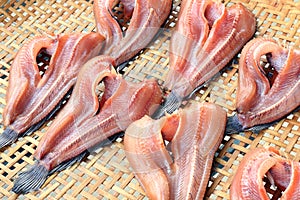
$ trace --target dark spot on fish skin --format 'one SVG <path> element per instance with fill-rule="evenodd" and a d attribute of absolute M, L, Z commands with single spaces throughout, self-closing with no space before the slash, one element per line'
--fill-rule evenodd
<path fill-rule="evenodd" d="M 284 162 L 283 165 L 286 172 L 290 174 L 291 172 L 291 165 L 290 165 L 286 162 Z"/>
<path fill-rule="evenodd" d="M 251 168 L 247 168 L 247 173 L 249 174 L 251 172 Z"/>
<path fill-rule="evenodd" d="M 189 199 L 192 199 L 190 200 L 194 199 L 191 193 L 189 193 Z"/>

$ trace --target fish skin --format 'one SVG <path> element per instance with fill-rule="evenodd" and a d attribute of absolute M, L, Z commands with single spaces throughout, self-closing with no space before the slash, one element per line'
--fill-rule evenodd
<path fill-rule="evenodd" d="M 168 17 L 171 10 L 172 0 L 123 0 L 126 12 L 129 13 L 124 17 L 128 17 L 132 14 L 128 28 L 124 33 L 121 29 L 117 21 L 113 18 L 112 7 L 114 0 L 96 0 L 94 3 L 94 13 L 97 27 L 97 31 L 107 38 L 106 48 L 102 54 L 109 55 L 115 59 L 116 66 L 126 61 L 135 55 L 147 45 L 151 41 Z"/>
<path fill-rule="evenodd" d="M 34 38 L 23 45 L 18 52 L 14 60 L 10 69 L 9 80 L 6 97 L 6 106 L 3 112 L 3 120 L 4 126 L 8 126 L 15 121 L 16 117 L 24 111 L 25 107 L 30 99 L 28 98 L 34 94 L 34 89 L 40 80 L 41 78 L 39 72 L 38 66 L 36 62 L 36 58 L 39 52 L 43 48 L 48 49 L 56 45 L 56 41 L 48 37 L 44 36 L 35 36 Z"/>
<path fill-rule="evenodd" d="M 262 124 L 266 124 L 280 119 L 297 108 L 300 104 L 300 98 L 298 94 L 300 93 L 300 68 L 298 64 L 300 60 L 300 50 L 292 48 L 288 50 L 279 45 L 274 39 L 268 38 L 256 38 L 251 41 L 243 48 L 239 63 L 239 73 L 236 106 L 239 121 L 243 126 L 243 128 L 247 128 Z M 277 73 L 277 75 L 273 77 L 273 80 L 269 80 L 263 72 L 262 66 L 259 65 L 260 57 L 266 54 L 272 54 L 268 58 L 268 60 L 274 68 Z"/>
<path fill-rule="evenodd" d="M 94 7 L 98 30 L 101 34 L 97 33 L 81 34 L 77 33 L 71 34 L 44 36 L 39 36 L 35 38 L 18 53 L 10 72 L 11 76 L 16 78 L 10 78 L 8 92 L 6 99 L 7 103 L 3 116 L 4 120 L 4 125 L 9 128 L 8 133 L 20 134 L 46 117 L 48 113 L 52 110 L 75 83 L 79 69 L 83 64 L 91 58 L 101 53 L 110 55 L 115 58 L 114 62 L 114 66 L 116 66 L 132 57 L 149 43 L 167 17 L 169 12 L 163 12 L 163 9 L 158 9 L 157 1 L 138 1 L 134 3 L 131 1 L 124 1 L 127 12 L 135 6 L 131 22 L 125 37 L 122 36 L 123 33 L 117 22 L 111 15 L 111 8 L 114 4 L 114 1 L 108 0 L 103 1 L 95 1 Z M 52 56 L 49 67 L 42 78 L 40 75 L 36 62 L 36 58 L 39 51 L 44 46 Z M 163 1 L 161 5 L 165 5 L 164 9 L 171 7 L 172 1 Z M 98 15 L 99 7 L 99 2 L 103 12 Z M 25 65 L 18 65 L 23 62 L 23 58 L 27 58 Z M 151 25 L 151 31 L 144 29 Z M 143 16 L 145 21 L 137 20 Z M 109 43 L 111 38 L 117 42 Z M 147 37 L 142 39 L 141 34 Z M 151 11 L 147 12 L 148 7 Z M 22 68 L 22 73 L 19 72 Z M 101 25 L 103 29 L 100 29 Z M 5 144 L 7 143 L 5 138 Z"/>
<path fill-rule="evenodd" d="M 270 174 L 274 180 L 276 186 L 280 188 L 283 192 L 281 198 L 283 200 L 300 199 L 300 163 L 292 160 L 285 159 L 278 162 L 269 170 Z"/>
<path fill-rule="evenodd" d="M 79 70 L 86 61 L 95 56 L 101 51 L 103 44 L 101 43 L 104 39 L 100 34 L 96 33 L 83 34 L 76 33 L 72 34 L 66 34 L 58 35 L 52 39 L 47 36 L 38 36 L 32 39 L 29 43 L 20 49 L 11 67 L 10 72 L 9 85 L 6 98 L 7 104 L 4 110 L 3 116 L 5 126 L 21 134 L 31 126 L 35 124 L 45 117 L 52 111 L 57 104 L 75 83 Z M 48 68 L 42 78 L 36 62 L 37 53 L 43 48 L 50 49 L 52 56 Z"/>
<path fill-rule="evenodd" d="M 292 171 L 291 181 L 288 187 L 283 193 L 281 199 L 283 200 L 300 199 L 300 163 L 298 162 L 291 162 L 292 169 L 293 173 Z"/>
<path fill-rule="evenodd" d="M 99 108 L 98 101 L 93 91 L 90 92 L 95 96 L 89 98 L 90 103 L 94 102 L 93 110 L 88 108 L 76 110 L 73 109 L 74 104 L 80 107 L 85 104 L 83 100 L 88 97 L 80 93 L 85 90 L 87 84 L 86 79 L 90 81 L 88 87 L 93 90 L 92 86 L 92 82 L 98 83 L 98 79 L 90 77 L 90 74 L 101 74 L 104 68 L 99 66 L 105 66 L 109 63 L 114 66 L 118 66 L 121 62 L 118 59 L 126 60 L 130 59 L 134 54 L 128 54 L 124 55 L 118 48 L 122 48 L 125 53 L 127 48 L 129 51 L 131 47 L 128 42 L 132 45 L 140 40 L 136 40 L 140 32 L 127 32 L 125 38 L 116 20 L 111 16 L 112 12 L 111 9 L 115 2 L 110 0 L 98 0 L 94 2 L 94 13 L 98 32 L 106 38 L 106 43 L 102 53 L 108 55 L 94 58 L 86 64 L 80 72 L 81 76 L 89 76 L 85 78 L 78 78 L 77 82 L 69 103 L 65 107 L 58 116 L 59 120 L 55 120 L 48 130 L 38 146 L 35 155 L 37 159 L 41 160 L 50 150 L 56 142 L 56 138 L 60 139 L 65 131 L 69 135 L 76 133 L 76 129 L 82 125 L 84 121 L 91 120 L 96 121 L 91 123 L 99 123 L 102 121 L 94 119 L 94 115 L 98 110 L 109 113 L 106 117 L 109 119 L 112 115 L 108 112 L 110 108 L 104 109 L 109 105 L 108 103 L 113 99 L 108 97 L 113 93 L 111 90 L 116 90 L 115 92 L 122 94 L 121 90 L 117 90 L 120 87 L 113 88 L 115 84 L 106 83 L 110 86 L 100 102 L 101 108 Z M 138 106 L 134 106 L 137 100 L 133 99 L 130 103 L 119 98 L 114 100 L 114 105 L 119 105 L 115 108 L 118 113 L 121 107 L 130 105 L 132 110 L 122 114 L 131 114 L 135 112 L 138 114 L 131 116 L 129 120 L 127 116 L 117 116 L 119 119 L 112 119 L 118 123 L 118 128 L 122 130 L 126 128 L 129 122 L 136 119 L 139 113 L 145 114 L 152 105 L 154 105 L 161 100 L 161 92 L 155 81 L 149 79 L 148 86 L 143 86 L 153 90 L 152 97 L 153 102 L 149 101 L 146 105 L 144 101 Z M 135 7 L 133 11 L 133 15 L 128 30 L 139 28 L 143 30 L 150 24 L 157 30 L 165 19 L 163 17 L 159 18 L 155 15 L 148 15 L 146 8 L 152 9 L 151 14 L 160 13 L 157 2 L 153 1 L 135 1 Z M 146 33 L 147 37 L 142 43 L 143 48 L 148 44 L 147 40 L 155 35 Z M 140 96 L 146 89 L 137 90 L 136 98 L 140 100 Z M 161 4 L 171 6 L 172 1 L 168 0 Z M 130 37 L 128 33 L 133 34 L 137 34 L 131 37 L 132 41 L 128 41 Z M 166 19 L 170 10 L 167 12 L 163 13 Z M 148 18 L 145 20 L 137 20 L 138 14 L 141 19 Z M 145 95 L 145 100 L 151 92 Z M 56 164 L 50 164 L 49 169 Z M 117 57 L 114 53 L 121 53 Z M 108 77 L 107 80 L 114 80 Z M 113 49 L 110 53 L 108 49 Z M 55 162 L 60 162 L 50 158 Z M 119 80 L 122 84 L 124 81 Z M 77 101 L 81 102 L 79 105 Z M 107 138 L 107 137 L 101 139 L 103 140 Z"/>
<path fill-rule="evenodd" d="M 281 190 L 284 191 L 288 186 L 291 180 L 292 168 L 290 161 L 286 160 L 279 160 L 268 172 L 269 174 L 267 175 L 271 176 L 272 180 L 273 180 L 275 185 Z"/>
<path fill-rule="evenodd" d="M 235 200 L 257 200 L 261 199 L 268 200 L 269 198 L 266 191 L 264 187 L 262 177 L 267 173 L 270 168 L 276 164 L 278 157 L 278 151 L 273 148 L 257 148 L 247 153 L 241 162 L 231 184 L 230 189 L 230 199 Z"/>
<path fill-rule="evenodd" d="M 183 1 L 177 25 L 171 39 L 170 46 L 170 70 L 167 75 L 165 86 L 181 97 L 186 97 L 196 87 L 207 81 L 228 63 L 234 57 L 247 41 L 251 39 L 255 31 L 256 23 L 254 15 L 241 4 L 236 4 L 229 8 L 225 8 L 224 4 L 207 1 L 200 1 L 195 0 L 191 1 Z"/>
<path fill-rule="evenodd" d="M 135 0 L 121 0 L 122 3 L 124 7 L 124 13 L 125 19 L 129 19 L 132 15 L 135 5 L 136 1 L 135 3 Z"/>
<path fill-rule="evenodd" d="M 156 81 L 152 80 L 147 80 L 140 83 L 131 83 L 124 80 L 121 76 L 111 72 L 113 60 L 107 56 L 100 56 L 94 58 L 84 65 L 80 73 L 72 95 L 69 101 L 65 107 L 59 114 L 42 138 L 34 155 L 37 160 L 49 170 L 51 170 L 60 163 L 71 158 L 92 147 L 114 134 L 126 129 L 131 122 L 136 120 L 147 114 L 151 113 L 152 106 L 159 105 L 162 97 L 161 91 Z M 98 83 L 104 79 L 104 84 L 111 81 L 117 85 L 113 91 L 109 91 L 109 95 L 105 94 L 107 99 L 100 108 L 99 100 L 95 93 L 95 89 Z"/>
<path fill-rule="evenodd" d="M 215 152 L 218 148 L 223 138 L 226 121 L 226 112 L 221 107 L 211 103 L 199 103 L 193 102 L 190 106 L 182 110 L 180 114 L 181 116 L 177 131 L 171 142 L 171 148 L 174 158 L 174 162 L 172 168 L 175 173 L 170 175 L 171 189 L 170 191 L 171 195 L 170 199 L 203 199 L 209 178 L 211 168 Z"/>
<path fill-rule="evenodd" d="M 300 187 L 300 163 L 295 161 L 288 160 L 280 156 L 278 151 L 271 147 L 266 148 L 262 147 L 258 147 L 249 151 L 244 157 L 240 164 L 234 177 L 230 189 L 230 199 L 237 200 L 244 200 L 248 199 L 254 200 L 263 199 L 267 200 L 270 199 L 267 194 L 266 189 L 264 188 L 263 179 L 264 175 L 268 173 L 268 176 L 271 176 L 272 180 L 276 186 L 283 190 L 282 194 L 281 199 L 299 199 L 300 195 L 299 193 Z"/>
<path fill-rule="evenodd" d="M 204 196 L 214 155 L 223 137 L 226 121 L 226 113 L 222 108 L 211 103 L 205 103 L 193 102 L 187 108 L 181 109 L 176 114 L 168 115 L 156 120 L 152 119 L 147 116 L 131 124 L 125 132 L 124 145 L 126 156 L 132 168 L 135 175 L 138 179 L 146 192 L 147 196 L 151 199 L 202 199 Z M 162 130 L 167 130 L 171 146 L 172 158 L 166 148 L 162 135 Z M 169 128 L 176 123 L 176 129 Z"/>
<path fill-rule="evenodd" d="M 137 121 L 132 123 L 126 130 L 124 138 L 124 149 L 128 160 L 132 168 L 136 178 L 137 178 L 144 189 L 146 193 L 148 198 L 153 199 L 166 199 L 166 200 L 170 198 L 170 192 L 167 174 L 164 172 L 171 168 L 172 159 L 165 147 L 163 139 L 161 133 L 161 129 L 166 122 L 166 118 L 162 118 L 158 120 L 154 120 L 148 116 L 144 116 L 144 117 Z"/>

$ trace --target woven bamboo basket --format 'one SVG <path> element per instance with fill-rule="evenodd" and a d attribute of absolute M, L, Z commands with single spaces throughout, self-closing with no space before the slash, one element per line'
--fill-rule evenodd
<path fill-rule="evenodd" d="M 52 174 L 39 191 L 24 195 L 17 196 L 11 190 L 13 186 L 13 181 L 19 172 L 23 171 L 34 163 L 33 154 L 42 135 L 47 129 L 51 122 L 50 120 L 40 129 L 31 135 L 20 138 L 14 144 L 0 152 L 0 199 L 7 199 L 112 199 L 147 199 L 143 190 L 132 173 L 123 150 L 122 138 L 108 146 L 100 148 L 93 152 L 83 161 L 61 172 Z M 0 114 L 5 106 L 5 98 L 8 81 L 9 69 L 15 54 L 25 41 L 42 32 L 52 32 L 56 34 L 72 32 L 86 32 L 95 31 L 95 25 L 92 8 L 93 0 L 43 0 L 9 0 L 0 2 Z M 300 112 L 291 114 L 281 121 L 258 134 L 254 134 L 250 132 L 245 132 L 225 137 L 216 155 L 213 166 L 212 171 L 205 198 L 210 199 L 229 199 L 229 190 L 233 176 L 245 153 L 258 146 L 273 146 L 281 151 L 286 156 L 294 160 L 300 161 Z M 257 30 L 255 36 L 272 37 L 278 40 L 282 45 L 300 47 L 300 0 L 224 0 L 226 6 L 241 2 L 254 13 L 257 19 Z M 180 0 L 175 0 L 172 12 L 165 26 L 166 30 L 141 53 L 128 63 L 122 72 L 124 77 L 131 81 L 140 81 L 147 78 L 154 77 L 162 84 L 168 70 L 168 52 L 170 36 L 170 30 L 175 26 L 178 13 L 180 9 Z M 207 83 L 205 88 L 197 93 L 195 100 L 213 102 L 222 106 L 230 115 L 234 112 L 235 96 L 237 86 L 238 68 L 237 62 L 240 55 L 237 55 L 230 64 L 211 81 Z M 269 193 L 277 200 L 280 196 L 280 191 L 266 183 Z M 1 124 L 0 133 L 5 129 Z M 119 6 L 116 10 L 123 8 Z"/>

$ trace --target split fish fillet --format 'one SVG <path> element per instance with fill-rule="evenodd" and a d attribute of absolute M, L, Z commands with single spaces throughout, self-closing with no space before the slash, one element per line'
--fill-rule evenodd
<path fill-rule="evenodd" d="M 251 41 L 243 48 L 239 63 L 239 73 L 237 94 L 236 101 L 236 106 L 237 114 L 234 118 L 234 124 L 242 130 L 253 127 L 271 123 L 284 117 L 291 112 L 299 107 L 300 103 L 300 63 L 300 50 L 291 47 L 286 49 L 278 44 L 274 39 L 268 38 L 256 38 Z M 266 55 L 270 70 L 268 72 L 261 63 L 261 57 Z"/>
<path fill-rule="evenodd" d="M 11 66 L 9 76 L 9 81 L 6 98 L 6 106 L 3 113 L 3 121 L 6 128 L 3 134 L 0 135 L 0 148 L 16 140 L 18 136 L 23 133 L 31 127 L 39 122 L 49 114 L 72 87 L 75 83 L 79 70 L 86 61 L 99 54 L 104 44 L 104 37 L 97 33 L 93 33 L 83 34 L 75 33 L 73 34 L 65 34 L 54 36 L 37 36 L 25 44 L 18 52 Z M 44 51 L 51 56 L 51 59 L 48 68 L 41 77 L 38 64 L 36 60 L 40 51 Z"/>
<path fill-rule="evenodd" d="M 177 24 L 171 38 L 170 47 L 170 69 L 168 73 L 164 84 L 171 92 L 167 98 L 165 107 L 161 108 L 162 110 L 161 115 L 165 112 L 171 113 L 179 107 L 183 98 L 188 96 L 196 87 L 200 86 L 210 79 L 230 61 L 240 50 L 244 45 L 254 35 L 256 24 L 255 16 L 241 4 L 237 4 L 227 8 L 221 3 L 217 3 L 210 0 L 193 0 L 189 1 L 185 0 L 182 2 Z"/>
<path fill-rule="evenodd" d="M 286 159 L 280 156 L 277 150 L 271 147 L 267 148 L 259 147 L 261 148 L 256 148 L 247 153 L 240 164 L 236 173 L 233 180 L 232 184 L 230 188 L 230 198 L 233 200 L 244 200 L 248 199 L 255 200 L 259 200 L 263 199 L 266 200 L 270 199 L 264 187 L 263 178 L 267 173 L 274 184 L 283 190 L 282 195 L 280 199 L 285 200 L 300 199 L 300 163 L 298 162 Z"/>
<path fill-rule="evenodd" d="M 130 123 L 142 117 L 146 114 L 151 114 L 151 110 L 154 110 L 156 105 L 160 104 L 162 96 L 160 88 L 155 80 L 146 80 L 140 83 L 133 83 L 126 81 L 120 76 L 113 72 L 111 57 L 101 56 L 101 59 L 98 57 L 93 58 L 85 64 L 79 74 L 78 79 L 70 99 L 64 108 L 58 115 L 42 138 L 38 146 L 34 155 L 38 162 L 31 170 L 20 174 L 14 185 L 13 191 L 17 193 L 26 193 L 32 190 L 37 190 L 46 179 L 49 172 L 63 162 L 67 161 L 77 156 L 113 135 L 126 129 Z M 95 92 L 97 84 L 102 80 L 104 81 L 105 89 L 102 99 L 99 101 Z"/>
<path fill-rule="evenodd" d="M 117 67 L 120 63 L 128 60 L 137 53 L 137 49 L 144 48 L 152 39 L 169 14 L 172 2 L 171 0 L 165 1 L 126 1 L 124 5 L 126 6 L 125 11 L 130 12 L 127 17 L 132 14 L 132 18 L 130 24 L 126 33 L 118 34 L 121 30 L 116 21 L 111 14 L 111 8 L 114 2 L 110 0 L 95 1 L 94 8 L 95 15 L 98 32 L 106 37 L 105 46 L 101 53 L 105 55 L 95 57 L 87 62 L 81 69 L 72 94 L 70 99 L 63 110 L 62 110 L 44 135 L 35 152 L 35 157 L 39 162 L 29 170 L 23 173 L 16 179 L 13 191 L 16 193 L 26 193 L 32 190 L 37 190 L 44 182 L 49 174 L 58 167 L 82 154 L 86 150 L 95 146 L 109 137 L 126 129 L 129 124 L 147 114 L 152 114 L 156 104 L 161 104 L 162 93 L 156 81 L 152 80 L 147 80 L 140 83 L 129 83 L 117 75 L 113 75 L 111 66 Z M 95 93 L 95 87 L 104 78 L 105 91 L 99 103 Z M 146 27 L 152 27 L 155 31 L 149 32 Z M 159 7 L 164 4 L 166 7 Z M 108 51 L 111 47 L 112 51 Z"/>
<path fill-rule="evenodd" d="M 236 105 L 239 119 L 244 127 L 250 127 L 258 124 L 271 122 L 286 115 L 300 105 L 300 63 L 300 50 L 291 48 L 292 49 L 285 49 L 281 46 L 273 39 L 258 38 L 251 41 L 244 48 L 240 59 L 239 70 L 239 80 L 237 94 L 237 101 Z M 273 82 L 269 79 L 259 63 L 259 59 L 268 53 L 268 59 L 271 66 L 278 73 L 273 76 Z"/>
<path fill-rule="evenodd" d="M 130 125 L 125 132 L 124 145 L 126 156 L 135 175 L 140 182 L 146 193 L 150 199 L 203 199 L 209 178 L 211 166 L 213 161 L 214 155 L 222 140 L 226 122 L 226 112 L 220 107 L 211 103 L 201 103 L 192 101 L 190 105 L 174 114 L 165 116 L 157 120 L 152 119 L 146 116 Z M 167 136 L 171 146 L 171 153 L 167 150 L 165 145 L 164 136 Z"/>
<path fill-rule="evenodd" d="M 98 0 L 94 2 L 94 11 L 98 33 L 80 34 L 68 34 L 61 36 L 45 37 L 35 37 L 30 43 L 23 46 L 17 55 L 10 71 L 9 87 L 6 99 L 7 105 L 3 113 L 4 123 L 7 128 L 4 133 L 0 135 L 0 148 L 14 142 L 20 134 L 27 133 L 30 127 L 35 126 L 38 122 L 41 126 L 43 123 L 42 119 L 50 118 L 54 109 L 72 87 L 75 83 L 79 70 L 85 62 L 94 57 L 102 54 L 111 56 L 114 60 L 113 64 L 115 67 L 133 57 L 151 41 L 161 26 L 167 18 L 171 9 L 172 1 L 168 0 L 155 1 L 151 0 L 144 1 L 140 0 L 132 1 L 124 0 L 125 12 L 124 18 L 131 18 L 129 28 L 124 32 L 113 15 L 112 8 L 114 5 L 115 0 Z M 46 49 L 47 53 L 52 55 L 49 68 L 46 70 L 45 75 L 41 78 L 36 61 L 36 57 L 41 49 Z"/>
<path fill-rule="evenodd" d="M 113 16 L 112 8 L 114 7 L 115 0 L 94 0 L 94 13 L 98 32 L 106 37 L 106 45 L 104 53 L 102 54 L 109 55 L 115 59 L 116 66 L 128 60 L 128 57 L 132 57 L 145 48 L 148 43 L 152 40 L 168 17 L 172 6 L 172 0 L 120 0 L 123 4 L 125 12 L 124 15 L 124 20 L 130 17 L 130 24 L 126 31 L 123 32 L 119 24 Z"/>

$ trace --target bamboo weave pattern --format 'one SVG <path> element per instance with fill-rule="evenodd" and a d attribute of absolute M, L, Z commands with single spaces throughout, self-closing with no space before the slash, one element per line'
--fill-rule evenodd
<path fill-rule="evenodd" d="M 34 162 L 32 155 L 42 135 L 47 129 L 51 122 L 48 122 L 45 126 L 30 136 L 25 136 L 9 147 L 0 151 L 0 199 L 90 199 L 146 199 L 145 194 L 137 181 L 132 174 L 125 156 L 121 139 L 106 147 L 96 150 L 84 161 L 75 165 L 68 169 L 50 176 L 40 191 L 35 192 L 25 195 L 16 196 L 11 192 L 14 177 Z M 0 1 L 0 115 L 5 105 L 5 98 L 10 66 L 17 51 L 28 39 L 42 32 L 52 32 L 56 34 L 74 32 L 86 32 L 95 31 L 95 25 L 92 6 L 93 0 L 58 0 L 24 0 L 16 1 Z M 264 145 L 274 146 L 290 158 L 299 161 L 300 157 L 300 113 L 296 112 L 290 115 L 285 119 L 257 135 L 247 132 L 225 137 L 216 156 L 206 196 L 207 199 L 229 199 L 229 189 L 233 176 L 244 154 L 250 149 Z M 257 29 L 256 36 L 271 37 L 275 38 L 283 45 L 287 47 L 292 45 L 300 49 L 300 0 L 225 0 L 224 3 L 228 6 L 241 2 L 256 15 L 257 21 Z M 172 12 L 165 26 L 166 28 L 156 40 L 146 49 L 129 63 L 123 71 L 125 78 L 131 81 L 138 81 L 148 78 L 154 77 L 162 83 L 167 73 L 169 60 L 168 55 L 169 42 L 171 34 L 170 30 L 175 26 L 178 13 L 180 9 L 180 0 L 175 0 Z M 200 91 L 196 95 L 195 100 L 214 102 L 222 106 L 231 115 L 234 111 L 238 72 L 238 54 L 232 62 Z M 280 192 L 273 189 L 267 183 L 268 191 L 276 199 L 280 196 Z M 2 133 L 4 128 L 1 124 L 0 133 Z M 122 9 L 118 6 L 115 10 Z"/>

